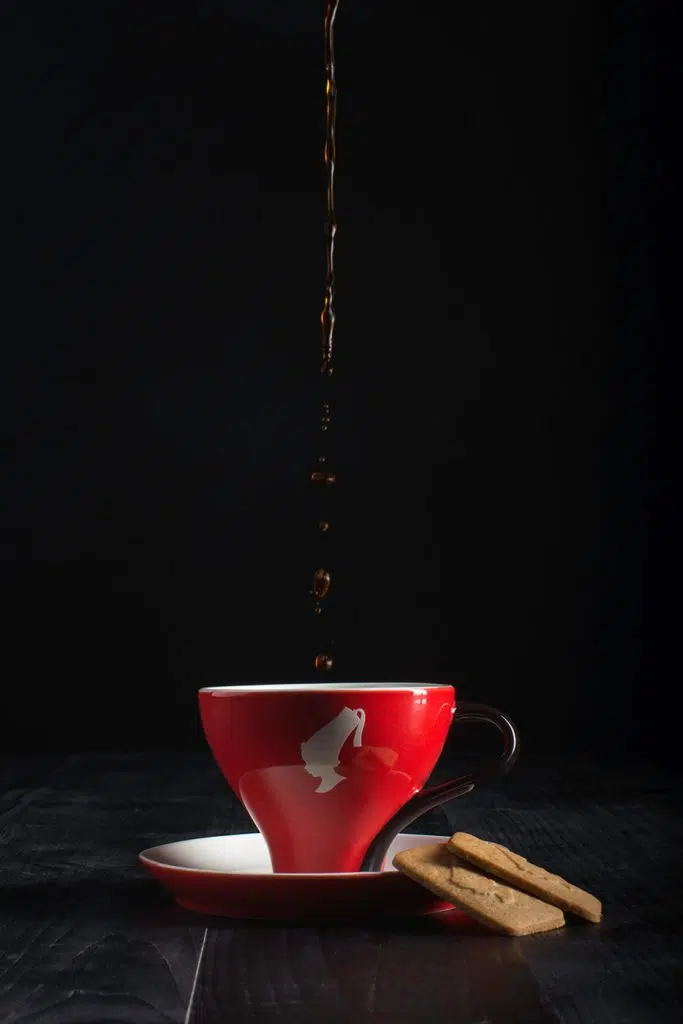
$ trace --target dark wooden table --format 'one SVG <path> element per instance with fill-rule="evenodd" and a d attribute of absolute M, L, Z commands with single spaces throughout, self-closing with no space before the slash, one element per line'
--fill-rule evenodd
<path fill-rule="evenodd" d="M 620 772 L 585 761 L 522 760 L 511 776 L 495 788 L 476 792 L 421 820 L 419 830 L 445 835 L 458 828 L 503 841 L 602 896 L 606 915 L 601 926 L 574 924 L 559 932 L 517 940 L 495 936 L 456 913 L 390 927 L 289 927 L 201 918 L 182 911 L 136 862 L 140 848 L 193 836 L 252 830 L 245 813 L 227 791 L 208 754 L 21 756 L 0 761 L 0 1024 L 143 1024 L 243 1022 L 428 1022 L 432 1024 L 503 1024 L 559 1021 L 568 1024 L 679 1024 L 683 1019 L 680 873 L 683 832 L 675 783 L 653 770 Z"/>

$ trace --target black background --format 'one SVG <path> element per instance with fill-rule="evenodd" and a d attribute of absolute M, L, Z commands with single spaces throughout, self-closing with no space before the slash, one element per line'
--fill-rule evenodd
<path fill-rule="evenodd" d="M 678 735 L 667 692 L 680 678 L 673 564 L 673 477 L 669 131 L 673 33 L 654 4 L 395 4 L 385 0 L 341 0 L 337 36 L 339 90 L 337 371 L 332 444 L 338 478 L 331 521 L 336 679 L 454 679 L 462 696 L 500 705 L 519 721 L 526 744 L 665 758 Z M 2 5 L 3 151 L 2 472 L 2 739 L 5 749 L 187 747 L 200 743 L 194 691 L 213 682 L 310 678 L 318 643 L 307 591 L 316 561 L 316 510 L 307 479 L 317 456 L 318 354 L 324 263 L 322 2 L 318 0 L 214 0 L 155 3 L 17 0 Z"/>

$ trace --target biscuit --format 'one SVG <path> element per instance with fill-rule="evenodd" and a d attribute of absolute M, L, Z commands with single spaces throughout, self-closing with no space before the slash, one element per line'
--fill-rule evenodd
<path fill-rule="evenodd" d="M 560 928 L 565 921 L 562 911 L 527 894 L 500 883 L 464 864 L 443 843 L 405 850 L 396 854 L 392 862 L 396 868 L 440 897 L 465 911 L 474 919 L 496 930 L 511 935 L 525 935 Z"/>
<path fill-rule="evenodd" d="M 498 844 L 484 841 L 466 833 L 459 832 L 454 834 L 447 844 L 450 851 L 477 868 L 502 880 L 565 911 L 572 913 L 597 924 L 601 920 L 602 909 L 600 901 L 589 893 L 531 863 L 523 857 Z"/>

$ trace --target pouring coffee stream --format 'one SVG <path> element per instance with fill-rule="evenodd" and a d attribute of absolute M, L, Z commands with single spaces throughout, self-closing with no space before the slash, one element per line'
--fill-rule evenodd
<path fill-rule="evenodd" d="M 326 196 L 326 272 L 323 307 L 320 318 L 322 335 L 320 360 L 321 400 L 320 433 L 327 439 L 331 424 L 330 387 L 334 372 L 333 359 L 334 354 L 335 310 L 336 285 L 334 259 L 337 227 L 335 205 L 334 183 L 336 160 L 336 134 L 337 98 L 334 29 L 339 0 L 327 0 L 325 21 L 325 88 L 326 102 L 324 159 L 327 177 Z M 336 473 L 326 468 L 328 455 L 324 452 L 317 456 L 318 468 L 311 473 L 310 480 L 317 489 L 319 502 L 318 531 L 322 560 L 326 560 L 329 555 L 329 536 L 330 522 L 328 516 L 330 492 L 336 483 Z M 315 569 L 311 594 L 314 600 L 313 610 L 320 621 L 325 610 L 326 598 L 332 582 L 332 573 L 323 566 Z M 329 650 L 319 652 L 314 661 L 315 672 L 329 673 L 333 666 L 333 658 Z M 325 627 L 325 647 L 334 643 Z"/>

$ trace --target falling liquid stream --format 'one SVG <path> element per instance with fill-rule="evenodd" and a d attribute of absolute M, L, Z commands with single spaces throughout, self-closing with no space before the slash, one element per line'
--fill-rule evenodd
<path fill-rule="evenodd" d="M 326 271 L 323 306 L 320 318 L 321 324 L 321 345 L 320 368 L 324 397 L 320 419 L 320 430 L 322 434 L 328 434 L 332 420 L 329 402 L 326 397 L 330 379 L 334 373 L 333 365 L 336 315 L 335 310 L 336 288 L 334 257 L 337 228 L 334 187 L 335 183 L 337 98 L 334 27 L 340 0 L 327 0 L 324 29 L 325 51 L 325 92 L 326 102 L 324 158 L 327 179 L 326 190 Z M 331 573 L 327 569 L 321 568 L 314 572 L 312 592 L 314 602 L 313 613 L 320 618 L 332 581 Z M 311 473 L 311 480 L 320 490 L 321 501 L 336 481 L 336 472 L 320 469 Z M 316 672 L 329 672 L 333 666 L 333 657 L 327 653 L 320 653 L 315 658 L 314 665 Z M 330 525 L 326 515 L 317 522 L 319 535 L 326 535 Z M 319 465 L 327 465 L 327 454 L 320 454 L 317 460 Z M 328 637 L 327 642 L 331 644 L 332 640 Z"/>

